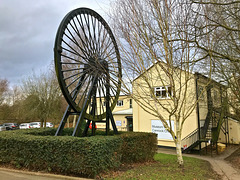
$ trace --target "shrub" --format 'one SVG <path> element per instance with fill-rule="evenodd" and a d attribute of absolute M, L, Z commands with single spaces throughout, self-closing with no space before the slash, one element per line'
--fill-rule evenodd
<path fill-rule="evenodd" d="M 122 162 L 130 162 L 128 163 L 137 162 L 142 162 L 150 160 L 152 160 L 155 153 L 156 153 L 157 149 L 157 135 L 152 133 L 143 133 L 137 132 L 139 133 L 125 133 L 120 136 L 123 140 L 122 155 Z"/>
<path fill-rule="evenodd" d="M 50 128 L 48 129 L 39 129 L 21 130 L 1 132 L 0 135 L 0 163 L 11 165 L 18 168 L 24 167 L 30 170 L 43 171 L 49 171 L 64 174 L 73 174 L 83 176 L 93 177 L 102 172 L 109 169 L 119 167 L 122 162 L 135 162 L 144 161 L 152 159 L 156 149 L 156 135 L 151 133 L 120 133 L 119 135 L 107 136 L 100 135 L 89 137 L 53 136 L 57 130 Z M 67 135 L 72 133 L 72 129 L 65 129 L 63 134 Z"/>

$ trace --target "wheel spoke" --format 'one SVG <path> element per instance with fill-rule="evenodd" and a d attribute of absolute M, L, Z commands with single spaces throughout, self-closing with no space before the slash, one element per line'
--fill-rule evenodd
<path fill-rule="evenodd" d="M 71 83 L 66 86 L 66 88 L 70 87 L 72 85 L 78 80 L 81 78 L 79 77 L 76 78 L 76 79 L 71 82 Z"/>
<path fill-rule="evenodd" d="M 88 38 L 90 47 L 93 52 L 94 53 L 96 52 L 93 50 L 95 50 L 92 43 L 93 43 L 92 37 L 91 34 L 90 26 L 89 15 L 84 14 L 84 19 L 86 23 L 86 26 L 88 30 Z M 86 17 L 87 15 L 87 19 Z"/>
<path fill-rule="evenodd" d="M 79 82 L 75 88 L 70 92 L 70 94 L 75 102 L 75 99 L 76 101 L 78 94 L 79 96 L 79 90 L 80 92 L 81 88 L 83 85 L 85 81 L 85 79 L 86 79 L 91 75 L 88 74 L 86 74 L 82 76 Z M 75 92 L 77 93 L 74 93 Z"/>
<path fill-rule="evenodd" d="M 77 105 L 79 105 L 81 102 L 84 102 L 84 99 L 85 99 L 87 93 L 89 91 L 89 87 L 91 82 L 90 80 L 88 80 L 88 84 L 86 86 L 83 92 L 81 95 L 80 99 L 78 100 Z M 90 79 L 90 77 L 88 79 Z M 86 81 L 85 81 L 86 82 Z M 83 100 L 83 101 L 82 101 Z"/>
<path fill-rule="evenodd" d="M 83 76 L 85 76 L 86 72 L 87 71 L 83 72 L 82 71 L 83 75 L 78 77 L 71 82 L 71 83 L 66 86 L 66 88 L 70 87 L 72 85 Z"/>
<path fill-rule="evenodd" d="M 96 52 L 97 50 L 97 46 L 96 33 L 95 34 L 96 30 L 96 17 L 95 19 L 92 15 L 91 17 L 93 29 L 93 34 L 94 38 L 93 36 L 94 40 L 94 43 L 96 47 L 95 48 Z"/>
<path fill-rule="evenodd" d="M 61 62 L 61 64 L 65 64 L 76 65 L 80 65 L 83 64 L 79 62 L 79 63 L 66 62 Z"/>
<path fill-rule="evenodd" d="M 81 74 L 84 72 L 80 72 L 75 74 L 74 74 L 70 76 L 64 78 L 63 80 L 66 80 Z"/>
<path fill-rule="evenodd" d="M 100 81 L 99 79 L 97 89 L 98 90 L 99 104 L 99 110 L 100 112 L 98 113 L 102 114 L 103 111 L 104 113 L 104 105 L 102 101 L 101 87 L 100 89 L 101 86 Z"/>
<path fill-rule="evenodd" d="M 110 49 L 109 53 L 106 53 L 107 49 L 105 49 L 103 54 L 105 54 L 105 56 L 103 56 L 103 59 L 107 59 L 105 58 L 110 57 L 115 54 L 114 47 L 114 46 Z"/>
<path fill-rule="evenodd" d="M 121 65 L 119 53 L 116 42 L 110 29 L 102 17 L 92 10 L 85 8 L 79 8 L 71 12 L 64 18 L 58 31 L 55 43 L 54 53 L 56 69 L 58 76 L 59 84 L 64 96 L 69 104 L 69 107 L 76 112 L 80 112 L 84 109 L 84 117 L 86 116 L 90 120 L 96 120 L 97 116 L 105 119 L 106 113 L 105 101 L 109 99 L 110 108 L 113 109 L 116 104 L 117 99 L 120 92 Z"/>
<path fill-rule="evenodd" d="M 74 71 L 78 71 L 82 69 L 80 68 L 76 68 L 74 69 L 70 69 L 62 70 L 62 72 L 67 72 Z"/>
<path fill-rule="evenodd" d="M 92 48 L 91 46 L 91 42 L 90 44 L 89 39 L 87 36 L 87 35 L 84 25 L 83 19 L 81 17 L 83 16 L 80 15 L 80 22 L 78 18 L 77 19 L 80 26 L 82 30 L 82 31 L 87 43 L 86 46 L 88 47 L 89 46 L 90 50 L 89 48 L 90 53 Z M 82 15 L 85 17 L 85 14 Z M 89 54 L 92 55 L 92 53 Z"/>
<path fill-rule="evenodd" d="M 103 79 L 101 79 L 101 83 L 102 83 L 101 89 L 103 93 L 103 97 L 106 102 L 106 95 L 105 88 L 106 90 L 105 84 L 106 84 L 104 80 L 103 82 Z"/>
<path fill-rule="evenodd" d="M 104 44 L 104 43 L 106 39 L 107 34 L 106 31 L 107 33 L 106 29 L 104 29 L 103 36 L 103 38 L 100 43 L 101 45 L 99 51 L 99 53 L 100 51 L 102 55 L 102 51 Z"/>
<path fill-rule="evenodd" d="M 111 39 L 108 38 L 108 42 L 107 40 L 106 45 L 104 45 L 104 48 L 102 45 L 101 54 L 105 54 L 107 50 L 110 46 L 112 44 Z M 112 50 L 114 48 L 113 46 Z"/>
<path fill-rule="evenodd" d="M 67 28 L 68 31 L 72 37 L 73 38 L 69 37 L 65 32 L 65 36 L 79 48 L 80 48 L 83 53 L 85 56 L 86 57 L 90 56 L 89 55 L 87 51 L 85 50 L 87 49 L 84 49 L 80 46 L 75 38 L 75 37 L 69 29 Z M 77 35 L 78 35 L 73 26 L 72 25 L 71 23 L 71 25 Z"/>
<path fill-rule="evenodd" d="M 78 36 L 79 37 L 84 48 L 88 56 L 90 56 L 89 51 L 90 53 L 90 49 L 88 49 L 88 47 L 85 42 L 82 38 L 78 28 L 76 27 L 78 27 L 74 19 L 73 18 L 73 22 L 76 28 L 77 29 L 73 28 L 75 32 Z M 79 23 L 79 21 L 77 16 L 76 18 L 78 22 Z M 81 29 L 83 27 L 79 24 L 80 25 Z"/>
<path fill-rule="evenodd" d="M 100 52 L 100 45 L 99 47 L 100 43 L 100 38 L 102 30 L 102 23 L 101 25 L 99 21 L 98 20 L 98 37 L 97 48 L 98 46 L 97 51 Z M 100 28 L 99 29 L 99 24 L 100 24 Z"/>
<path fill-rule="evenodd" d="M 88 93 L 92 93 L 88 91 L 91 89 L 92 89 L 93 83 L 93 82 L 96 78 L 96 72 L 94 76 L 92 76 L 91 80 L 90 80 L 89 80 L 84 92 L 84 95 L 82 96 L 81 97 L 77 104 L 78 104 L 82 101 L 80 100 L 84 100 L 82 98 L 87 96 L 84 96 Z M 91 88 L 90 86 L 91 83 Z M 88 78 L 90 79 L 90 77 Z"/>
<path fill-rule="evenodd" d="M 82 62 L 78 60 L 63 54 L 61 54 L 61 56 L 70 60 L 74 61 L 78 63 L 81 63 L 82 65 Z M 64 64 L 66 62 L 61 62 L 59 63 Z"/>
<path fill-rule="evenodd" d="M 63 47 L 62 48 L 62 49 L 72 54 L 79 56 L 84 59 L 86 59 L 86 58 L 82 56 L 77 52 L 73 49 L 72 48 L 73 51 L 70 50 Z M 64 41 L 63 40 L 63 42 L 64 42 Z M 67 46 L 68 46 L 68 45 L 67 44 Z"/>

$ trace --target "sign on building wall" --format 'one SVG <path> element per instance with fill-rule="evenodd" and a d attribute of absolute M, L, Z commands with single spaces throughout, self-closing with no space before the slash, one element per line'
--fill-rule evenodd
<path fill-rule="evenodd" d="M 151 120 L 151 130 L 152 132 L 157 134 L 159 140 L 160 139 L 173 140 L 172 136 L 171 135 L 164 127 L 161 121 L 159 120 Z M 172 127 L 173 131 L 174 129 L 174 121 L 171 121 Z M 168 123 L 169 125 L 169 122 Z"/>
<path fill-rule="evenodd" d="M 116 126 L 122 126 L 122 121 L 116 121 Z"/>

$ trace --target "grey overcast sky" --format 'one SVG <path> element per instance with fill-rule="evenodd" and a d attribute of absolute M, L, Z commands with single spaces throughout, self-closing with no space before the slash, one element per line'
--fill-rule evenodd
<path fill-rule="evenodd" d="M 33 71 L 36 72 L 47 70 L 50 64 L 53 64 L 53 58 L 54 56 L 53 49 L 56 32 L 59 25 L 64 16 L 71 10 L 81 7 L 87 7 L 92 9 L 99 13 L 103 18 L 107 18 L 105 13 L 109 11 L 109 0 L 0 0 L 0 79 L 5 78 L 9 81 L 11 86 L 18 85 L 21 81 L 23 79 L 30 75 Z"/>

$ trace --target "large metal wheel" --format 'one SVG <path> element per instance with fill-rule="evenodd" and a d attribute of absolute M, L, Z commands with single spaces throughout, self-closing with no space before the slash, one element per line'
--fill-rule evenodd
<path fill-rule="evenodd" d="M 65 98 L 72 109 L 76 112 L 86 111 L 85 114 L 85 118 L 89 120 L 96 121 L 104 119 L 106 116 L 106 108 L 105 104 L 107 97 L 111 97 L 109 101 L 111 111 L 115 106 L 120 93 L 121 83 L 121 65 L 119 51 L 115 39 L 111 30 L 106 22 L 99 14 L 92 10 L 87 8 L 78 8 L 68 13 L 62 21 L 58 29 L 55 42 L 54 53 L 55 67 L 60 87 Z M 86 109 L 84 103 L 88 101 L 85 100 L 89 99 Z M 92 113 L 94 107 L 94 113 Z"/>

